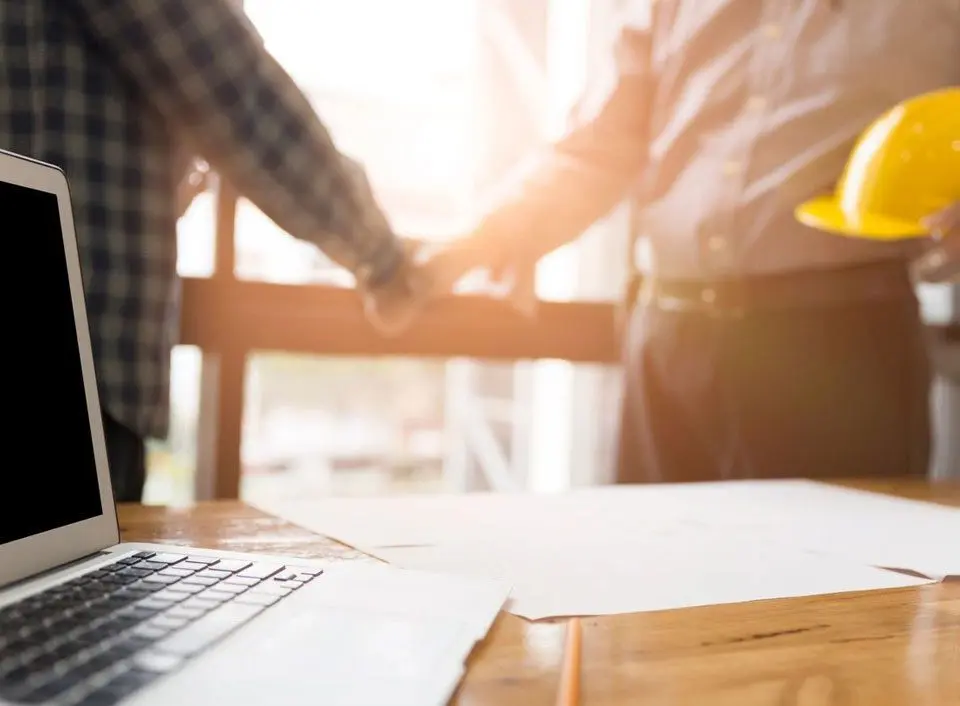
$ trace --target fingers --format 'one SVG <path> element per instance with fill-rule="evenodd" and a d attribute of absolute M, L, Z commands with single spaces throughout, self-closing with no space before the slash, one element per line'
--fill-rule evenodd
<path fill-rule="evenodd" d="M 402 290 L 392 287 L 367 301 L 367 316 L 383 335 L 394 335 L 401 332 L 413 322 L 430 301 L 453 294 L 458 284 L 468 275 L 479 270 L 486 270 L 491 284 L 502 285 L 503 291 L 498 296 L 509 302 L 513 308 L 526 316 L 535 316 L 538 301 L 535 290 L 535 262 L 519 263 L 504 249 L 468 237 L 435 246 L 410 243 L 405 286 Z"/>
<path fill-rule="evenodd" d="M 485 257 L 483 253 L 471 244 L 454 242 L 443 246 L 424 256 L 420 262 L 420 266 L 428 275 L 432 283 L 431 291 L 434 296 L 444 296 L 452 293 L 455 287 L 464 277 L 472 272 L 485 266 Z"/>
<path fill-rule="evenodd" d="M 912 276 L 917 280 L 931 284 L 960 282 L 960 230 L 955 224 L 948 227 L 944 225 L 944 230 L 938 231 L 941 236 L 938 240 L 937 244 L 924 253 L 911 264 Z M 950 236 L 946 237 L 949 232 Z"/>
<path fill-rule="evenodd" d="M 931 235 L 936 239 L 941 239 L 949 234 L 956 234 L 960 229 L 960 203 L 957 203 L 923 220 L 923 225 L 930 230 Z"/>
<path fill-rule="evenodd" d="M 367 295 L 364 300 L 364 308 L 368 321 L 384 336 L 393 336 L 402 333 L 418 318 L 428 299 L 421 285 L 414 281 L 416 275 L 412 274 L 407 276 L 410 281 L 407 287 L 383 291 Z"/>

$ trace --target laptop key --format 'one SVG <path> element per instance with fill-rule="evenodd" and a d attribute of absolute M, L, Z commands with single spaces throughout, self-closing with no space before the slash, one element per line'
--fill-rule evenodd
<path fill-rule="evenodd" d="M 222 603 L 218 601 L 204 599 L 202 593 L 200 597 L 191 597 L 180 605 L 187 609 L 201 611 L 205 613 L 218 608 Z"/>
<path fill-rule="evenodd" d="M 172 604 L 170 601 L 156 600 L 153 595 L 135 603 L 135 607 L 158 612 L 169 608 Z"/>
<path fill-rule="evenodd" d="M 127 586 L 125 592 L 136 596 L 137 599 L 142 598 L 161 590 L 164 588 L 164 584 L 136 582 Z"/>
<path fill-rule="evenodd" d="M 23 696 L 18 701 L 23 704 L 42 704 L 54 700 L 58 697 L 74 688 L 82 679 L 75 674 L 66 674 L 68 675 L 59 676 L 45 682 Z"/>
<path fill-rule="evenodd" d="M 114 697 L 116 700 L 112 703 L 118 703 L 136 691 L 142 688 L 157 678 L 156 675 L 149 672 L 132 671 L 121 675 L 110 682 L 100 691 L 92 694 L 93 698 L 96 699 L 98 694 Z"/>
<path fill-rule="evenodd" d="M 183 579 L 180 583 L 198 585 L 208 587 L 219 583 L 218 579 L 202 576 L 194 575 Z"/>
<path fill-rule="evenodd" d="M 6 699 L 14 703 L 22 703 L 22 698 L 33 690 L 26 682 L 18 681 L 17 682 L 0 680 L 0 703 L 5 703 L 2 699 Z"/>
<path fill-rule="evenodd" d="M 209 566 L 215 564 L 220 560 L 214 557 L 196 556 L 191 555 L 187 557 L 187 561 L 194 563 L 202 564 L 205 566 Z"/>
<path fill-rule="evenodd" d="M 162 615 L 155 618 L 145 625 L 147 626 L 169 631 L 178 630 L 186 626 L 189 622 L 187 619 L 173 617 L 166 615 Z"/>
<path fill-rule="evenodd" d="M 238 594 L 242 593 L 250 588 L 249 586 L 245 586 L 241 584 L 235 584 L 228 581 L 224 581 L 216 584 L 212 589 L 213 591 L 234 594 Z"/>
<path fill-rule="evenodd" d="M 251 566 L 251 561 L 235 560 L 224 559 L 219 561 L 211 567 L 213 570 L 222 571 L 230 573 L 236 573 L 244 570 Z"/>
<path fill-rule="evenodd" d="M 133 608 L 125 609 L 118 617 L 131 623 L 130 627 L 136 624 L 149 619 L 157 615 L 157 613 L 163 611 L 166 607 L 145 607 L 137 603 Z"/>
<path fill-rule="evenodd" d="M 151 561 L 157 563 L 168 565 L 173 565 L 185 560 L 186 560 L 186 555 L 169 553 L 158 553 L 149 558 Z"/>
<path fill-rule="evenodd" d="M 239 604 L 256 605 L 264 607 L 268 607 L 278 602 L 282 598 L 279 596 L 247 592 L 238 596 L 232 603 Z"/>
<path fill-rule="evenodd" d="M 165 674 L 173 671 L 180 667 L 183 663 L 184 659 L 178 655 L 160 652 L 153 650 L 145 650 L 134 657 L 133 663 L 136 669 L 155 674 Z"/>
<path fill-rule="evenodd" d="M 288 567 L 288 568 L 298 573 L 312 576 L 316 577 L 323 573 L 323 569 L 311 567 L 293 566 Z"/>
<path fill-rule="evenodd" d="M 137 568 L 147 570 L 152 572 L 160 570 L 166 568 L 167 565 L 162 563 L 154 562 L 148 560 L 140 561 L 134 565 Z"/>
<path fill-rule="evenodd" d="M 142 583 L 150 583 L 168 585 L 176 583 L 182 577 L 162 575 L 158 573 L 141 579 Z"/>
<path fill-rule="evenodd" d="M 169 588 L 165 588 L 165 589 L 150 596 L 155 600 L 159 601 L 163 601 L 169 604 L 178 603 L 186 599 L 191 594 L 170 591 Z"/>
<path fill-rule="evenodd" d="M 156 673 L 134 669 L 120 674 L 111 680 L 101 688 L 87 696 L 81 703 L 85 706 L 91 705 L 98 706 L 106 706 L 118 703 L 127 697 L 156 679 L 158 675 Z"/>
<path fill-rule="evenodd" d="M 195 654 L 218 641 L 259 614 L 264 608 L 260 606 L 231 603 L 217 608 L 191 624 L 158 643 L 155 648 L 159 651 L 187 657 Z"/>
<path fill-rule="evenodd" d="M 202 591 L 206 588 L 201 585 L 185 583 L 180 582 L 169 586 L 166 590 L 171 592 L 191 594 L 195 594 Z"/>
<path fill-rule="evenodd" d="M 283 597 L 289 595 L 294 589 L 286 585 L 282 582 L 264 582 L 257 586 L 250 589 L 250 593 L 273 595 Z"/>
<path fill-rule="evenodd" d="M 175 620 L 193 621 L 201 617 L 208 612 L 208 609 L 197 607 L 192 608 L 184 604 L 180 604 L 172 608 L 165 612 L 163 617 Z"/>
<path fill-rule="evenodd" d="M 207 568 L 207 564 L 192 562 L 188 559 L 188 560 L 180 563 L 175 566 L 175 569 L 183 571 L 189 571 L 194 572 L 203 570 Z"/>
<path fill-rule="evenodd" d="M 134 635 L 141 637 L 151 642 L 155 642 L 169 634 L 173 630 L 163 627 L 150 624 L 145 624 L 137 627 L 133 632 Z"/>
<path fill-rule="evenodd" d="M 274 564 L 261 564 L 257 563 L 249 566 L 238 573 L 238 576 L 245 578 L 266 579 L 280 572 L 284 569 L 284 565 Z"/>
<path fill-rule="evenodd" d="M 215 586 L 214 588 L 204 590 L 202 593 L 198 594 L 197 598 L 216 603 L 223 603 L 231 600 L 235 598 L 236 594 L 231 593 L 224 591 L 218 591 Z"/>

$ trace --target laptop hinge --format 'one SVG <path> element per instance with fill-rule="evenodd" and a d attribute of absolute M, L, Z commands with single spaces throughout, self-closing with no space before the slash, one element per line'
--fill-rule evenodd
<path fill-rule="evenodd" d="M 4 590 L 47 577 L 51 575 L 92 560 L 101 556 L 106 556 L 111 553 L 106 550 L 100 550 L 78 558 L 55 566 L 33 575 L 16 580 L 13 582 L 0 586 L 0 590 Z"/>

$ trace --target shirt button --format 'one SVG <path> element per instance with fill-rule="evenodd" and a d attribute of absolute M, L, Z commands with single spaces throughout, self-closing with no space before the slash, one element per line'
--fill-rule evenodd
<path fill-rule="evenodd" d="M 717 253 L 722 251 L 726 249 L 727 245 L 727 241 L 723 238 L 718 236 L 713 236 L 708 239 L 708 248 L 713 252 Z"/>
<path fill-rule="evenodd" d="M 762 30 L 764 36 L 769 39 L 779 39 L 782 34 L 782 30 L 780 25 L 771 23 L 764 26 Z"/>
<path fill-rule="evenodd" d="M 716 292 L 712 289 L 704 289 L 701 293 L 701 299 L 705 304 L 711 304 L 715 302 L 716 298 Z"/>
<path fill-rule="evenodd" d="M 726 161 L 723 166 L 723 171 L 725 175 L 730 176 L 734 176 L 739 174 L 742 170 L 742 163 L 737 161 Z"/>

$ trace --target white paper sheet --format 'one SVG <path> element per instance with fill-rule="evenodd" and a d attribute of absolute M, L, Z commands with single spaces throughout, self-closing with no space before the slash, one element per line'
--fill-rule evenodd
<path fill-rule="evenodd" d="M 873 566 L 912 571 L 934 578 L 960 577 L 960 508 L 939 505 L 807 481 L 781 481 L 762 483 L 752 483 L 741 488 L 735 483 L 716 485 L 714 491 L 715 501 L 702 509 L 704 521 L 714 525 L 762 533 L 767 539 L 789 546 L 798 546 L 825 552 Z"/>
<path fill-rule="evenodd" d="M 283 500 L 261 505 L 262 509 L 356 547 L 401 567 L 503 579 L 514 587 L 507 609 L 532 620 L 551 616 L 611 614 L 918 585 L 928 582 L 876 568 L 870 564 L 914 568 L 949 567 L 953 554 L 919 547 L 910 554 L 912 526 L 922 529 L 925 543 L 944 545 L 957 515 L 947 509 L 911 503 L 886 503 L 883 498 L 800 482 L 783 481 L 594 488 L 554 496 L 479 494 L 360 499 Z M 887 524 L 893 522 L 903 541 L 889 542 Z M 886 554 L 872 545 L 870 536 L 886 543 Z M 846 543 L 832 535 L 842 524 Z"/>

